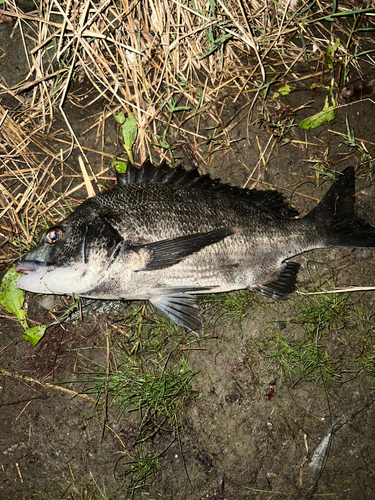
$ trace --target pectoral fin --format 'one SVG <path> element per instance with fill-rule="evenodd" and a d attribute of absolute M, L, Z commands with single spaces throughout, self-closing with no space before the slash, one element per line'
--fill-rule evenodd
<path fill-rule="evenodd" d="M 150 259 L 144 267 L 137 271 L 150 271 L 163 269 L 175 265 L 188 256 L 199 251 L 203 248 L 218 242 L 229 236 L 241 232 L 236 228 L 220 228 L 204 233 L 198 233 L 194 234 L 147 244 L 137 247 L 133 247 L 134 251 L 145 250 L 150 253 Z"/>
<path fill-rule="evenodd" d="M 162 288 L 158 289 L 150 290 L 151 297 L 149 299 L 152 304 L 168 317 L 171 321 L 184 328 L 191 330 L 199 335 L 202 330 L 202 323 L 198 316 L 199 314 L 199 305 L 195 296 L 190 294 L 205 291 L 209 292 L 209 289 L 199 288 L 194 289 L 190 288 Z"/>

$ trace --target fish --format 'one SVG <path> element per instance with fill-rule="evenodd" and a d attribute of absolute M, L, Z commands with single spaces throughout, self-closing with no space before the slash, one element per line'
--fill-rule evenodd
<path fill-rule="evenodd" d="M 226 292 L 241 289 L 248 289 L 274 299 L 284 299 L 295 290 L 299 264 L 290 260 L 294 256 L 313 249 L 336 247 L 375 247 L 375 228 L 358 217 L 354 211 L 355 169 L 350 166 L 340 173 L 320 202 L 306 216 L 300 216 L 294 208 L 288 204 L 279 192 L 236 188 L 200 173 L 198 169 L 186 170 L 182 167 L 172 168 L 163 163 L 157 168 L 147 159 L 140 168 L 129 164 L 125 173 L 117 173 L 117 186 L 86 200 L 62 221 L 46 230 L 36 245 L 16 266 L 16 271 L 23 274 L 16 283 L 20 289 L 36 293 L 65 295 L 105 300 L 147 300 L 179 326 L 198 333 L 203 330 L 197 295 Z"/>

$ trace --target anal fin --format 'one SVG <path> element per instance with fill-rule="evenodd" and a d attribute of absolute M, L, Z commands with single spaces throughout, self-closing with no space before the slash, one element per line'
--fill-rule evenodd
<path fill-rule="evenodd" d="M 272 279 L 263 284 L 255 286 L 253 290 L 267 297 L 277 299 L 285 300 L 288 294 L 292 293 L 295 289 L 296 285 L 296 279 L 300 265 L 294 262 L 289 262 L 282 264 L 281 269 L 275 273 Z"/>

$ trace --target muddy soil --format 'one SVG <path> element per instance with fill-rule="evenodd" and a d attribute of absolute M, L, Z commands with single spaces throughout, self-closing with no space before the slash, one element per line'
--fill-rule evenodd
<path fill-rule="evenodd" d="M 355 411 L 375 389 L 371 370 L 352 370 L 327 383 L 302 380 L 295 384 L 278 365 L 262 353 L 262 341 L 277 328 L 284 335 L 301 335 L 302 326 L 287 322 L 294 304 L 303 299 L 295 293 L 288 303 L 282 305 L 268 299 L 263 309 L 244 319 L 242 325 L 225 313 L 214 323 L 209 312 L 204 315 L 207 339 L 200 344 L 203 349 L 190 352 L 189 365 L 200 374 L 191 382 L 198 397 L 185 404 L 186 422 L 181 433 L 181 443 L 175 442 L 159 459 L 160 467 L 147 493 L 139 491 L 138 498 L 235 500 L 242 499 L 303 498 L 312 483 L 318 480 L 315 495 L 344 500 L 371 499 L 375 497 L 375 405 Z M 78 384 L 70 383 L 85 366 L 77 352 L 105 365 L 106 334 L 111 328 L 104 319 L 89 319 L 51 328 L 35 349 L 22 340 L 22 329 L 5 313 L 1 317 L 0 354 L 1 382 L 0 393 L 0 496 L 1 500 L 101 498 L 118 499 L 125 498 L 121 482 L 114 477 L 114 466 L 122 447 L 119 439 L 131 432 L 132 417 L 109 412 L 108 424 L 116 433 L 106 432 L 102 438 L 103 411 L 94 401 L 50 385 L 64 382 L 63 388 L 76 392 Z M 370 98 L 352 102 L 338 110 L 334 122 L 306 132 L 294 125 L 283 138 L 294 140 L 282 146 L 282 140 L 274 145 L 266 165 L 259 163 L 258 142 L 265 149 L 272 129 L 259 122 L 260 103 L 249 118 L 245 108 L 242 121 L 230 132 L 231 148 L 218 149 L 204 168 L 214 176 L 234 185 L 264 188 L 276 185 L 303 215 L 311 210 L 331 184 L 317 185 L 314 166 L 321 165 L 337 171 L 357 162 L 339 134 L 347 134 L 347 118 L 359 145 L 362 141 L 370 154 L 374 155 L 375 103 Z M 309 262 L 320 262 L 335 272 L 338 287 L 374 285 L 375 265 L 374 250 L 340 250 L 310 252 L 293 259 L 301 263 L 300 286 L 310 285 Z M 306 102 L 312 103 L 294 115 L 296 123 L 322 109 L 327 93 L 321 90 L 305 90 L 315 81 L 313 77 L 299 89 L 274 103 L 270 109 L 276 122 L 281 113 L 296 109 Z M 104 102 L 96 100 L 95 109 L 84 106 L 91 99 L 86 88 L 72 89 L 80 98 L 80 108 L 68 101 L 66 111 L 82 146 L 97 149 L 95 129 L 87 132 L 93 116 L 103 110 Z M 375 226 L 375 187 L 372 183 L 372 167 L 369 163 L 361 169 L 357 185 L 357 212 Z M 329 431 L 331 425 L 345 415 L 344 424 L 334 432 L 320 474 L 315 475 L 309 466 L 315 450 Z M 343 328 L 332 329 L 326 350 L 332 349 L 358 335 L 359 322 L 348 321 Z M 375 291 L 353 293 L 349 299 L 363 308 L 369 319 L 366 327 L 371 330 Z M 106 125 L 104 151 L 114 155 L 119 150 L 116 126 L 110 123 Z M 228 96 L 223 117 L 224 124 L 238 108 Z M 87 153 L 94 172 L 103 168 L 98 155 Z M 63 129 L 64 123 L 57 113 L 53 130 Z M 363 68 L 365 80 L 373 79 L 372 67 Z M 208 160 L 207 145 L 202 144 L 197 152 Z M 202 130 L 212 125 L 208 117 L 200 123 Z M 68 160 L 72 166 L 77 165 L 77 152 Z M 84 189 L 76 193 L 77 199 L 85 199 Z M 55 189 L 64 190 L 64 179 Z M 0 25 L 2 33 L 10 28 Z M 113 337 L 121 335 L 112 329 Z M 12 50 L 11 44 L 2 50 Z"/>

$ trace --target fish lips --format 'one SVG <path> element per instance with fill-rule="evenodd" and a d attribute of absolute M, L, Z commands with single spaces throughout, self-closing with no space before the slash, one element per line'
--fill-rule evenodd
<path fill-rule="evenodd" d="M 16 272 L 24 274 L 28 274 L 31 272 L 38 272 L 42 267 L 46 267 L 46 265 L 44 262 L 28 260 L 18 262 L 15 267 Z"/>
<path fill-rule="evenodd" d="M 50 267 L 44 262 L 37 261 L 33 260 L 26 260 L 18 263 L 15 267 L 16 272 L 23 274 L 23 276 L 17 280 L 17 287 L 23 290 L 34 291 L 35 287 L 40 288 L 40 286 L 36 285 L 43 277 Z M 38 293 L 43 293 L 42 291 Z"/>

